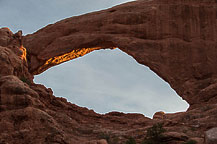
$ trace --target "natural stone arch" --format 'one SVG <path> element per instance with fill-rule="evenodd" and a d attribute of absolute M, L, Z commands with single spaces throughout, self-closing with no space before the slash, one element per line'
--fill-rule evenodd
<path fill-rule="evenodd" d="M 38 74 L 50 67 L 59 63 L 51 63 L 47 66 L 53 59 L 58 58 L 67 54 L 72 54 L 73 56 L 67 60 L 75 58 L 79 55 L 83 55 L 93 50 L 100 49 L 117 47 L 128 54 L 134 57 L 138 62 L 147 66 L 170 84 L 173 89 L 185 100 L 190 104 L 198 104 L 215 99 L 216 93 L 210 92 L 216 88 L 217 70 L 214 66 L 217 61 L 217 45 L 216 40 L 217 34 L 216 9 L 217 6 L 214 0 L 199 3 L 196 1 L 183 1 L 182 3 L 170 0 L 165 1 L 154 0 L 152 1 L 138 1 L 125 4 L 106 10 L 92 13 L 81 16 L 69 18 L 48 26 L 31 35 L 27 35 L 24 40 L 24 45 L 27 49 L 30 71 L 34 74 Z"/>

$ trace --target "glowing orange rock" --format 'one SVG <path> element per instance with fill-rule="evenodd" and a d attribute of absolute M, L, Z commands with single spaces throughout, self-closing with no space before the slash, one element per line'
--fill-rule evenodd
<path fill-rule="evenodd" d="M 26 56 L 27 55 L 26 48 L 23 47 L 23 44 L 20 48 L 20 49 L 22 52 L 21 59 L 27 61 Z"/>
<path fill-rule="evenodd" d="M 64 62 L 80 57 L 95 50 L 100 49 L 102 48 L 100 47 L 96 47 L 92 48 L 83 48 L 78 50 L 74 50 L 68 53 L 58 56 L 51 58 L 45 62 L 45 64 L 38 69 L 35 73 L 38 74 L 36 73 L 40 73 L 46 70 L 51 67 Z"/>

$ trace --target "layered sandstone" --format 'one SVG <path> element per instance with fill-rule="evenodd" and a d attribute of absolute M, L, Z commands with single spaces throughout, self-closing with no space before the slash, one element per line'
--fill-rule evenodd
<path fill-rule="evenodd" d="M 81 16 L 69 18 L 46 27 L 33 34 L 25 36 L 23 42 L 22 32 L 20 31 L 14 34 L 7 28 L 0 29 L 0 140 L 0 144 L 13 144 L 17 143 L 22 144 L 54 143 L 65 144 L 98 144 L 96 143 L 124 144 L 128 138 L 133 137 L 137 143 L 141 143 L 144 138 L 148 128 L 157 123 L 162 123 L 166 131 L 164 134 L 164 141 L 170 144 L 183 144 L 190 140 L 194 140 L 199 144 L 205 143 L 204 138 L 206 134 L 206 142 L 211 140 L 207 134 L 209 129 L 216 127 L 217 123 L 216 83 L 217 41 L 216 43 L 217 29 L 217 4 L 215 0 L 156 0 L 150 1 L 144 0 L 140 0 L 114 7 L 110 9 Z M 187 112 L 183 112 L 172 114 L 168 114 L 161 112 L 156 113 L 153 119 L 147 118 L 141 114 L 125 114 L 117 112 L 112 112 L 104 115 L 96 114 L 94 111 L 79 107 L 68 102 L 63 98 L 56 98 L 53 94 L 52 90 L 40 85 L 33 83 L 33 74 L 38 74 L 51 67 L 58 64 L 78 57 L 97 49 L 112 48 L 117 47 L 132 56 L 140 63 L 148 66 L 171 85 L 175 89 L 179 95 L 190 103 L 191 107 Z"/>
<path fill-rule="evenodd" d="M 206 102 L 211 102 L 215 101 L 217 82 L 217 69 L 215 66 L 217 62 L 217 22 L 216 17 L 217 5 L 215 0 L 198 1 L 196 0 L 154 0 L 150 1 L 144 0 L 140 0 L 111 8 L 107 10 L 92 13 L 81 16 L 69 18 L 48 26 L 31 35 L 27 35 L 23 44 L 27 47 L 30 70 L 31 73 L 38 74 L 51 67 L 60 63 L 76 58 L 94 50 L 117 47 L 128 54 L 134 57 L 138 62 L 147 66 L 170 84 L 173 89 L 184 99 L 190 104 L 198 104 Z"/>

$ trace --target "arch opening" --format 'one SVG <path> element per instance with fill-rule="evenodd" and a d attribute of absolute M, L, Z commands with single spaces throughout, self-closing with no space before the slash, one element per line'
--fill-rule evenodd
<path fill-rule="evenodd" d="M 147 67 L 136 62 L 135 59 L 117 48 L 112 50 L 108 49 L 95 50 L 95 51 L 84 56 L 48 69 L 47 71 L 35 77 L 34 81 L 37 83 L 42 83 L 48 87 L 52 88 L 55 96 L 64 97 L 69 101 L 83 107 L 86 107 L 93 110 L 98 113 L 105 113 L 113 111 L 116 111 L 128 113 L 141 113 L 148 117 L 152 117 L 155 112 L 159 111 L 163 111 L 167 113 L 172 113 L 182 111 L 186 111 L 189 106 L 187 102 L 182 99 L 169 85 L 169 84 L 162 79 Z"/>

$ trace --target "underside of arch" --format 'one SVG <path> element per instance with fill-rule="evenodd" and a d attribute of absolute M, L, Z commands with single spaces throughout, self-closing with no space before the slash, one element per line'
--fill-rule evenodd
<path fill-rule="evenodd" d="M 37 70 L 33 72 L 33 74 L 37 74 L 41 73 L 46 70 L 53 66 L 57 65 L 70 60 L 83 56 L 95 50 L 103 49 L 100 47 L 94 47 L 92 48 L 82 48 L 77 50 L 73 50 L 70 52 L 66 53 L 62 55 L 56 56 L 49 59 L 43 64 L 45 65 L 40 66 Z"/>

